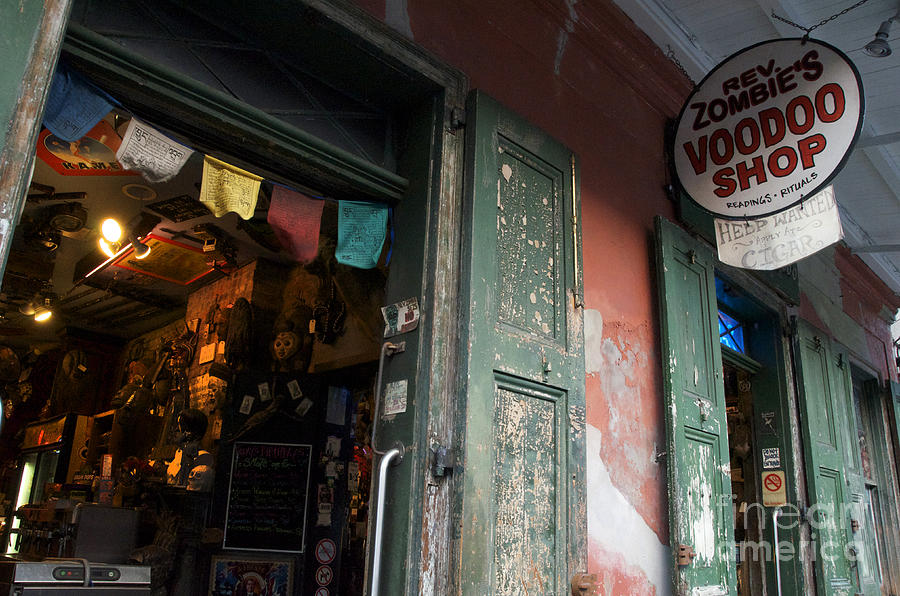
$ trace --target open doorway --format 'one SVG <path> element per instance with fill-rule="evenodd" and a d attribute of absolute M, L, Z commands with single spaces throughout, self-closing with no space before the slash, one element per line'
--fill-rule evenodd
<path fill-rule="evenodd" d="M 797 504 L 796 488 L 791 479 L 795 463 L 789 404 L 784 383 L 784 364 L 781 341 L 782 335 L 777 312 L 746 291 L 736 282 L 716 276 L 717 313 L 728 436 L 734 527 L 736 582 L 738 596 L 778 592 L 773 524 L 773 496 L 780 499 L 774 502 L 789 508 Z M 799 591 L 802 580 L 797 557 L 781 557 L 781 587 L 782 592 Z M 779 526 L 779 543 L 791 542 L 796 549 L 800 543 L 798 524 Z M 780 479 L 779 495 L 764 496 L 763 479 L 773 474 Z"/>
<path fill-rule="evenodd" d="M 156 87 L 158 72 L 146 64 L 141 85 L 133 85 L 134 72 L 109 68 L 108 48 L 91 55 L 96 34 L 73 27 L 80 37 L 62 57 L 85 79 L 117 102 L 84 136 L 58 144 L 42 131 L 31 186 L 4 285 L 6 341 L 4 383 L 13 388 L 6 411 L 41 438 L 26 448 L 65 452 L 80 461 L 37 471 L 13 424 L 9 424 L 6 519 L 28 519 L 9 536 L 32 558 L 74 554 L 101 562 L 95 552 L 82 552 L 72 517 L 44 514 L 92 504 L 140 511 L 131 548 L 116 554 L 116 562 L 152 568 L 154 584 L 187 593 L 231 594 L 247 581 L 266 594 L 314 593 L 322 587 L 348 594 L 362 593 L 366 565 L 374 387 L 385 324 L 381 309 L 390 295 L 421 296 L 430 174 L 434 173 L 434 133 L 444 107 L 410 78 L 391 89 L 407 103 L 374 113 L 327 87 L 332 110 L 282 110 L 286 119 L 318 116 L 331 124 L 349 112 L 370 135 L 361 142 L 347 126 L 336 127 L 349 149 L 339 151 L 288 126 L 236 101 L 224 102 L 233 120 L 212 100 L 201 109 L 176 96 L 190 86 L 185 81 Z M 149 180 L 136 168 L 117 164 L 116 148 L 136 121 L 193 151 L 171 180 Z M 231 212 L 211 213 L 200 199 L 207 181 L 208 155 L 262 178 L 247 218 Z M 316 227 L 307 259 L 286 248 L 270 216 L 287 191 L 288 235 Z M 360 216 L 360 208 L 371 216 L 350 240 L 368 245 L 368 266 L 339 259 L 344 216 Z M 115 214 L 127 230 L 112 256 L 102 255 L 97 235 L 102 219 Z M 392 416 L 414 411 L 415 375 L 390 393 Z M 21 504 L 34 506 L 17 517 L 16 488 L 26 468 L 31 479 L 51 478 Z M 413 328 L 419 311 L 409 301 L 398 314 L 405 331 Z M 418 352 L 414 337 L 408 336 L 407 370 L 416 371 Z M 246 52 L 249 46 L 218 40 L 205 49 Z M 291 143 L 299 138 L 319 151 L 316 164 Z M 48 443 L 50 429 L 88 426 L 85 437 L 65 431 Z M 416 185 L 416 202 L 397 206 L 409 183 Z M 38 307 L 55 310 L 47 326 L 37 328 Z M 368 154 L 376 164 L 346 154 L 355 148 Z M 302 220 L 297 213 L 312 205 L 316 216 Z M 103 25 L 122 24 L 104 12 Z M 90 27 L 88 11 L 74 11 Z M 406 544 L 398 539 L 390 547 L 402 552 Z M 157 559 L 141 547 L 156 546 Z M 350 199 L 362 199 L 362 207 L 348 205 Z M 382 241 L 368 242 L 375 229 Z"/>

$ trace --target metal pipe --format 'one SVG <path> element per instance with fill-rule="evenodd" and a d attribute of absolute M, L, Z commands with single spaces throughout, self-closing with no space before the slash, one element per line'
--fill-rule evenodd
<path fill-rule="evenodd" d="M 378 489 L 376 500 L 376 513 L 373 546 L 373 553 L 370 596 L 378 596 L 379 592 L 383 531 L 383 518 L 386 494 L 387 470 L 395 458 L 400 458 L 392 465 L 398 465 L 403 459 L 403 448 L 401 444 L 385 453 L 379 464 Z"/>
<path fill-rule="evenodd" d="M 780 549 L 778 531 L 778 518 L 781 514 L 781 507 L 777 507 L 772 513 L 774 536 L 774 546 L 775 562 L 776 576 L 777 592 L 778 596 L 782 596 L 780 564 Z"/>

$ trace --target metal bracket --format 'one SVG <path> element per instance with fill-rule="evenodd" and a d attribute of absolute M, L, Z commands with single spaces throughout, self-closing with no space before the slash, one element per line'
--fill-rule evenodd
<path fill-rule="evenodd" d="M 682 544 L 678 544 L 677 563 L 680 566 L 687 566 L 691 564 L 692 560 L 696 557 L 696 553 L 690 545 Z"/>
<path fill-rule="evenodd" d="M 597 574 L 589 574 L 582 572 L 573 575 L 570 583 L 572 596 L 590 596 L 599 594 L 599 583 Z"/>
<path fill-rule="evenodd" d="M 391 356 L 395 354 L 404 352 L 406 347 L 406 341 L 401 341 L 396 343 L 387 343 L 387 346 L 385 350 L 385 354 Z"/>
<path fill-rule="evenodd" d="M 456 458 L 451 449 L 445 446 L 436 443 L 431 446 L 431 450 L 433 454 L 432 467 L 432 475 L 436 477 L 443 477 L 452 473 L 456 464 Z"/>
<path fill-rule="evenodd" d="M 455 107 L 451 109 L 450 120 L 450 130 L 455 131 L 464 128 L 466 121 L 466 114 L 464 108 Z"/>

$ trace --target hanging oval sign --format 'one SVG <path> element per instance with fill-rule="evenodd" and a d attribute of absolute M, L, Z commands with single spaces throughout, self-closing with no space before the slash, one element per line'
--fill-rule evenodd
<path fill-rule="evenodd" d="M 677 175 L 683 189 L 698 205 L 722 218 L 750 219 L 773 214 L 788 209 L 825 186 L 843 167 L 858 137 L 863 122 L 864 100 L 861 79 L 853 63 L 839 50 L 820 41 L 794 38 L 763 42 L 740 51 L 715 67 L 694 90 L 681 109 L 671 149 Z"/>

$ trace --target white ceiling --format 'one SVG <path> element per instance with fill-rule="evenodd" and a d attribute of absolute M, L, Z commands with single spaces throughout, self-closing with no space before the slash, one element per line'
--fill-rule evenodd
<path fill-rule="evenodd" d="M 866 105 L 865 124 L 859 141 L 848 163 L 834 180 L 835 195 L 840 207 L 846 243 L 896 292 L 900 294 L 900 17 L 893 25 L 890 39 L 894 53 L 888 57 L 874 58 L 864 53 L 863 47 L 872 40 L 881 23 L 899 13 L 900 0 L 868 0 L 857 7 L 814 29 L 810 36 L 840 48 L 856 65 L 863 79 Z M 849 0 L 615 0 L 622 10 L 674 61 L 681 65 L 691 79 L 697 83 L 721 60 L 750 45 L 778 37 L 801 37 L 805 32 L 773 17 L 773 13 L 808 28 L 857 4 Z"/>

